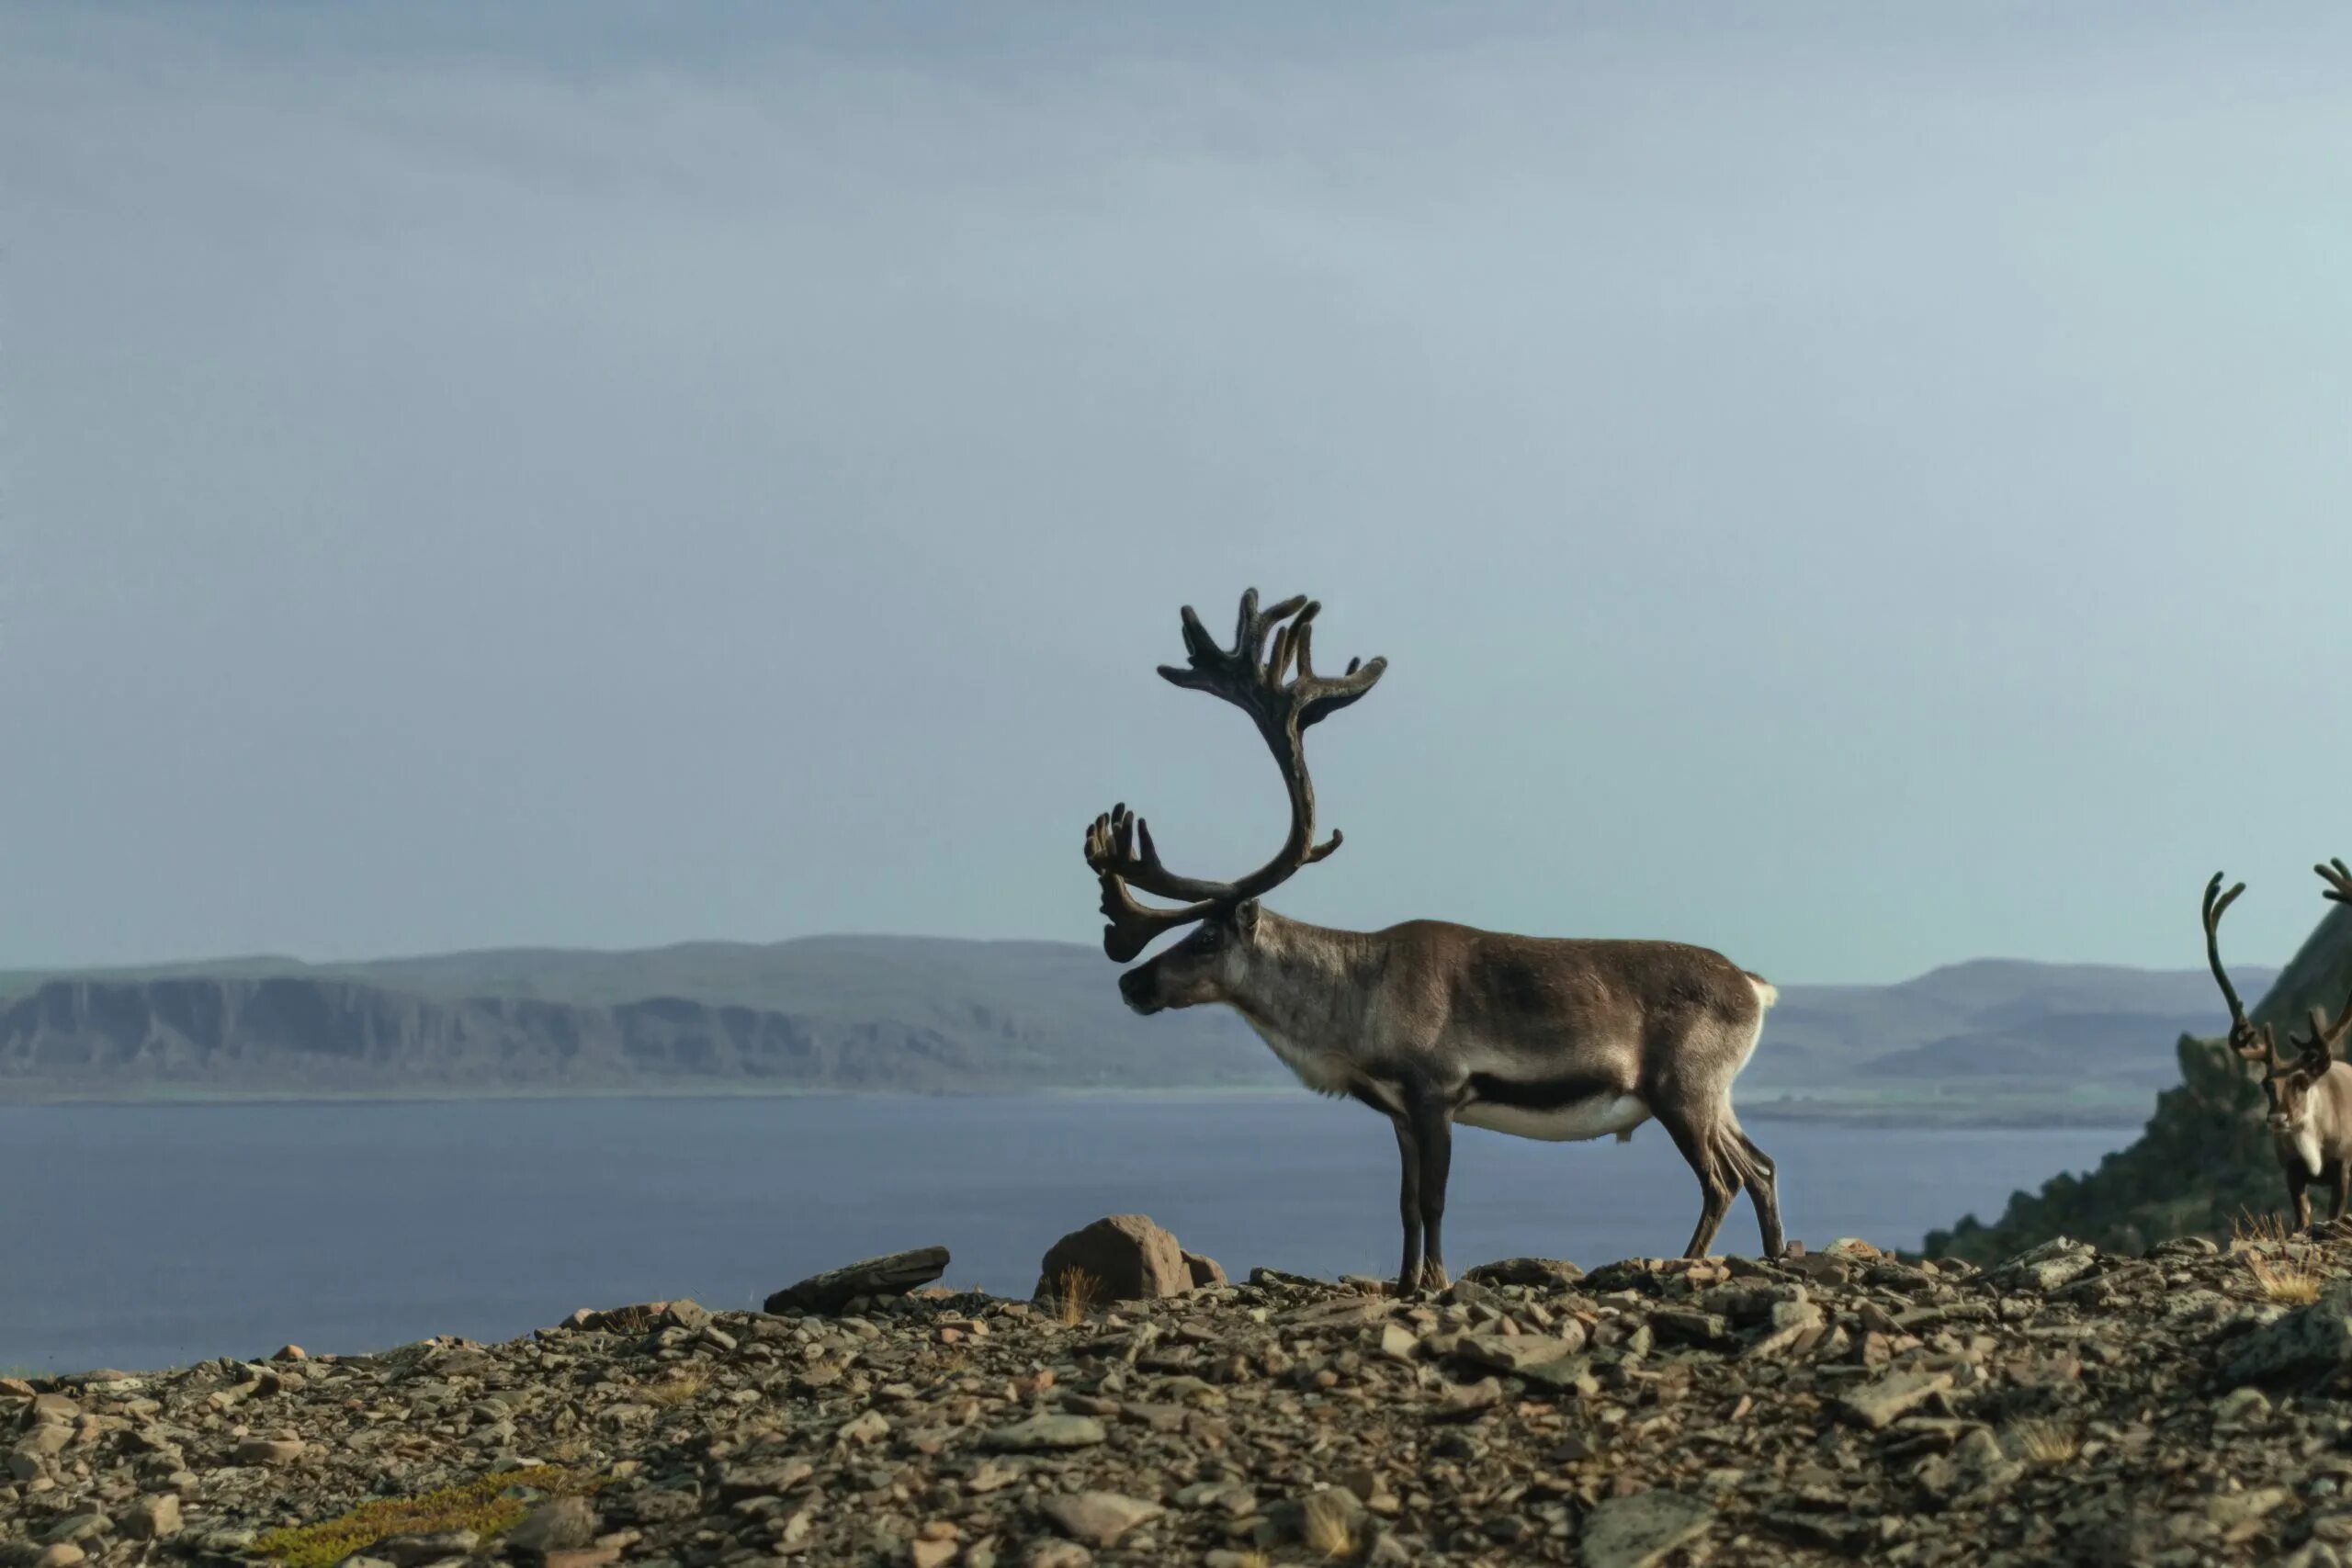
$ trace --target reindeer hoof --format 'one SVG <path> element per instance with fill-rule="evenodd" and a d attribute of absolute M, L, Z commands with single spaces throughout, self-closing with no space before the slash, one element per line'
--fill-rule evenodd
<path fill-rule="evenodd" d="M 1424 1262 L 1421 1279 L 1421 1288 L 1431 1292 L 1439 1292 L 1450 1288 L 1451 1280 L 1445 1269 L 1441 1265 Z"/>

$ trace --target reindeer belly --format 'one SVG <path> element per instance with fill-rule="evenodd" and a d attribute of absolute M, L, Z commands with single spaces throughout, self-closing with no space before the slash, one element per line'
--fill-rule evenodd
<path fill-rule="evenodd" d="M 1628 1094 L 1601 1093 L 1547 1105 L 1473 1100 L 1456 1111 L 1454 1120 L 1463 1124 L 1541 1141 L 1583 1141 L 1612 1134 L 1625 1135 L 1651 1116 L 1650 1109 L 1639 1097 Z"/>

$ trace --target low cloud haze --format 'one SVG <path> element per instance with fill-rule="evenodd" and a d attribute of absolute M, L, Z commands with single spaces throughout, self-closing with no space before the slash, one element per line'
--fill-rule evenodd
<path fill-rule="evenodd" d="M 1177 868 L 1226 876 L 1263 858 L 1283 831 L 1273 772 L 1238 714 L 1157 680 L 1187 601 L 1222 628 L 1243 585 L 1323 598 L 1322 657 L 1388 656 L 1379 690 L 1311 736 L 1322 814 L 1349 844 L 1269 900 L 1297 917 L 1363 927 L 1423 914 L 1544 933 L 1679 936 L 1784 980 L 1888 979 L 1979 953 L 2193 966 L 2199 886 L 2218 866 L 2254 882 L 2231 936 L 2245 963 L 2281 960 L 2323 911 L 2310 862 L 2352 850 L 2352 130 L 2339 73 L 2352 20 L 2327 7 L 1317 9 L 1171 8 L 1157 21 L 1050 8 L 357 9 L 0 8 L 0 968 L 271 951 L 329 958 L 495 944 L 621 945 L 845 931 L 1092 939 L 1080 829 L 1115 798 L 1141 805 Z"/>

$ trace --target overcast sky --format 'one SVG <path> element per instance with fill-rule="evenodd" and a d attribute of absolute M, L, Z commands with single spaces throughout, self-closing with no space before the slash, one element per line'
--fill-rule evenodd
<path fill-rule="evenodd" d="M 1358 927 L 1429 915 L 1541 933 L 1681 937 L 1785 981 L 1890 979 L 1978 954 L 2196 965 L 2198 889 L 2216 867 L 2252 880 L 2233 951 L 2280 961 L 2324 909 L 2307 865 L 2352 846 L 2352 105 L 2341 90 L 2352 18 L 2336 7 L 1835 7 L 888 6 L 24 7 L 0 11 L 0 968 L 273 951 L 322 959 L 496 944 L 624 945 L 846 931 L 1093 939 L 1080 829 L 1116 797 L 1143 805 L 1177 868 L 1231 876 L 1282 836 L 1280 787 L 1241 716 L 1157 680 L 1187 601 L 1222 630 L 1243 585 L 1323 598 L 1322 654 L 1388 656 L 1380 688 L 1311 735 L 1324 818 L 1349 843 L 1269 901 L 1293 916 Z"/>

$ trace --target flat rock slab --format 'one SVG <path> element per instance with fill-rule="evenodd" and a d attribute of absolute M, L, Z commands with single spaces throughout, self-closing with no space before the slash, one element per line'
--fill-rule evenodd
<path fill-rule="evenodd" d="M 1087 1416 L 1042 1414 L 987 1434 L 985 1447 L 1001 1451 L 1025 1452 L 1062 1450 L 1091 1447 L 1104 1442 L 1107 1435 L 1101 1422 Z"/>
<path fill-rule="evenodd" d="M 1895 1372 L 1851 1392 L 1839 1399 L 1838 1409 L 1849 1420 L 1875 1430 L 1882 1429 L 1954 1383 L 1949 1372 Z"/>
<path fill-rule="evenodd" d="M 1583 1529 L 1582 1559 L 1587 1568 L 1649 1568 L 1706 1530 L 1714 1518 L 1714 1510 L 1705 1504 L 1669 1491 L 1656 1490 L 1600 1503 L 1588 1517 Z"/>
<path fill-rule="evenodd" d="M 943 1276 L 951 1258 L 947 1247 L 929 1247 L 864 1260 L 811 1277 L 768 1296 L 763 1310 L 772 1314 L 788 1311 L 832 1314 L 860 1297 L 885 1297 L 903 1295 Z"/>
<path fill-rule="evenodd" d="M 1465 1271 L 1463 1279 L 1487 1285 L 1520 1285 L 1551 1287 L 1572 1285 L 1583 1278 L 1583 1270 L 1573 1263 L 1563 1260 L 1530 1258 L 1516 1258 L 1478 1265 Z"/>
<path fill-rule="evenodd" d="M 1048 1498 L 1042 1510 L 1056 1527 L 1072 1539 L 1096 1546 L 1110 1547 L 1136 1526 L 1160 1516 L 1165 1511 L 1159 1505 L 1109 1492 L 1091 1491 Z"/>
<path fill-rule="evenodd" d="M 1453 1357 L 1500 1372 L 1518 1376 L 1570 1356 L 1580 1347 L 1563 1338 L 1525 1335 L 1475 1334 L 1463 1336 L 1454 1343 Z"/>

